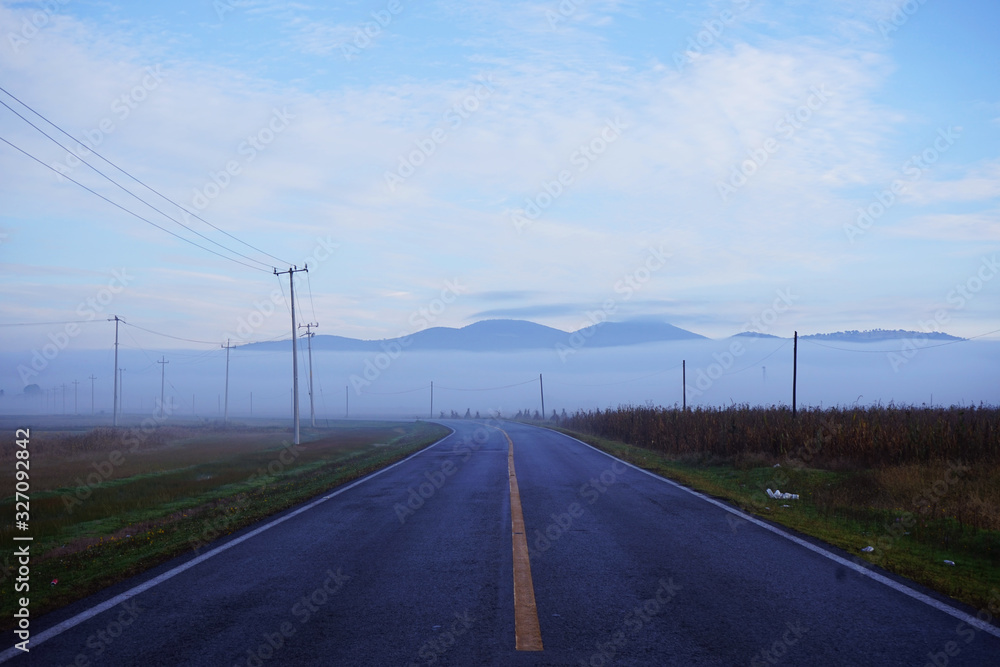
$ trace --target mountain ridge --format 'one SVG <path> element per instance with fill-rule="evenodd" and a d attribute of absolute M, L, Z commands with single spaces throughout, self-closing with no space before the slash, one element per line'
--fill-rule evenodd
<path fill-rule="evenodd" d="M 526 320 L 504 319 L 486 319 L 461 327 L 431 327 L 400 337 L 366 340 L 334 335 L 315 334 L 312 341 L 313 350 L 320 351 L 369 352 L 398 347 L 409 350 L 496 352 L 567 347 L 623 347 L 669 341 L 710 340 L 704 336 L 662 321 L 645 319 L 620 322 L 602 322 L 570 332 Z M 941 332 L 923 333 L 910 331 L 877 329 L 865 331 L 848 331 L 804 335 L 799 338 L 859 343 L 911 338 L 922 336 L 935 340 L 964 340 Z M 289 348 L 289 340 L 245 344 L 248 350 L 274 350 Z M 734 337 L 781 338 L 773 335 L 754 332 L 739 332 Z"/>

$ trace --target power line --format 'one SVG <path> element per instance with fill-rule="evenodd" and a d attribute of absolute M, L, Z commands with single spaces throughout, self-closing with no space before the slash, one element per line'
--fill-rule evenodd
<path fill-rule="evenodd" d="M 152 368 L 155 364 L 155 360 L 151 358 L 146 350 L 139 343 L 131 333 L 126 329 L 125 333 L 133 342 L 136 346 L 150 362 L 150 366 L 133 372 L 144 373 L 148 368 Z M 122 324 L 128 324 L 123 321 Z"/>
<path fill-rule="evenodd" d="M 219 344 L 218 341 L 207 341 L 185 338 L 159 332 L 136 325 L 129 323 L 124 323 L 128 326 L 159 336 L 192 343 L 215 345 Z"/>
<path fill-rule="evenodd" d="M 98 169 L 81 157 L 77 156 L 81 162 L 106 180 L 151 209 L 203 239 L 229 252 L 265 267 L 270 267 L 270 265 L 248 256 L 232 249 L 189 227 L 148 202 Z M 0 103 L 44 136 L 64 150 L 71 153 L 71 150 L 8 105 L 0 99 Z"/>
<path fill-rule="evenodd" d="M 211 345 L 217 345 L 219 341 L 208 341 L 181 337 L 161 332 L 120 320 L 121 324 L 158 336 L 186 342 Z M 16 327 L 47 326 L 101 322 L 105 320 L 90 320 L 35 322 L 0 323 L 0 327 Z M 259 343 L 287 341 L 291 338 L 286 334 L 280 334 L 271 338 L 255 341 L 247 341 L 231 347 L 235 349 Z M 206 352 L 201 352 L 195 355 L 188 355 L 199 359 L 215 353 L 211 350 Z M 255 352 L 252 354 L 267 354 L 264 352 Z"/>
<path fill-rule="evenodd" d="M 437 388 L 452 391 L 469 392 L 488 391 L 492 391 L 516 387 L 538 382 L 538 378 L 533 378 L 530 380 L 518 383 L 495 387 L 483 388 L 462 388 L 446 387 L 438 385 Z"/>
<path fill-rule="evenodd" d="M 280 278 L 277 278 L 281 292 L 283 301 L 286 306 L 286 311 L 291 313 L 289 306 L 289 301 L 286 297 L 283 290 L 283 284 Z"/>
<path fill-rule="evenodd" d="M 282 264 L 290 263 L 250 244 L 209 222 L 145 183 L 117 165 L 92 148 L 87 146 L 30 106 L 5 89 L 0 85 L 0 90 L 67 137 L 71 139 L 126 176 L 140 185 L 186 213 L 232 239 L 262 254 L 278 261 Z"/>
<path fill-rule="evenodd" d="M 786 346 L 791 341 L 787 340 L 785 342 L 764 357 L 749 365 L 739 370 L 724 373 L 719 377 L 723 377 L 740 373 L 755 367 L 775 354 Z"/>
<path fill-rule="evenodd" d="M 307 279 L 307 283 L 310 301 L 313 317 L 314 322 L 319 320 L 316 316 L 315 307 L 311 287 L 311 281 L 310 274 L 306 272 Z"/>
<path fill-rule="evenodd" d="M 358 392 L 366 395 L 370 395 L 385 396 L 406 394 L 418 392 L 428 390 L 429 385 L 423 386 L 414 389 L 401 391 L 391 392 L 375 392 L 364 390 Z"/>
<path fill-rule="evenodd" d="M 549 381 L 562 386 L 569 386 L 574 387 L 578 386 L 585 387 L 603 387 L 621 385 L 636 382 L 663 374 L 681 367 L 681 364 L 677 364 L 672 367 L 634 378 L 605 383 L 590 384 L 584 383 L 569 383 L 554 381 Z"/>
<path fill-rule="evenodd" d="M 115 202 L 69 176 L 63 174 L 56 169 L 12 143 L 3 137 L 0 137 L 1 141 L 48 169 L 56 173 L 119 209 L 181 240 L 224 259 L 237 263 L 254 270 L 267 272 L 266 270 L 227 256 L 201 245 L 162 226 Z"/>
<path fill-rule="evenodd" d="M 35 322 L 13 323 L 0 323 L 0 327 L 31 326 L 47 326 L 71 324 L 76 324 L 96 322 L 104 320 L 90 319 L 92 320 L 63 321 L 51 322 Z"/>

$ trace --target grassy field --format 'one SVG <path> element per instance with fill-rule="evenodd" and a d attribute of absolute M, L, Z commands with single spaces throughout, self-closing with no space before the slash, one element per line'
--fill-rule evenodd
<path fill-rule="evenodd" d="M 981 609 L 1000 593 L 1000 410 L 994 408 L 902 409 L 881 407 L 840 410 L 806 410 L 793 419 L 788 408 L 738 408 L 683 411 L 673 409 L 625 407 L 614 410 L 576 413 L 557 428 L 634 464 L 731 502 L 744 510 L 821 539 L 854 554 L 858 560 L 879 565 Z M 799 500 L 774 500 L 766 494 L 767 488 L 798 494 Z"/>
<path fill-rule="evenodd" d="M 31 519 L 31 610 L 36 616 L 80 598 L 186 552 L 201 551 L 214 540 L 325 491 L 397 461 L 448 434 L 447 428 L 423 422 L 336 422 L 329 428 L 303 431 L 301 445 L 293 446 L 289 429 L 271 428 L 164 427 L 144 433 L 137 429 L 98 428 L 82 434 L 32 430 L 30 443 Z M 10 628 L 14 604 L 12 550 L 4 549 L 0 628 Z M 15 498 L 8 494 L 0 504 L 5 519 L 0 530 L 0 542 L 13 545 Z M 14 490 L 15 447 L 4 447 L 0 456 L 7 494 Z"/>

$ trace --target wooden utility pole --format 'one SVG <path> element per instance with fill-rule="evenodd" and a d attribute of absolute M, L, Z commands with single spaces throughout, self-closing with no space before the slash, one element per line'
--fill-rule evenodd
<path fill-rule="evenodd" d="M 289 277 L 290 291 L 290 306 L 291 318 L 293 365 L 293 381 L 292 394 L 294 429 L 294 435 L 293 444 L 298 445 L 300 441 L 299 409 L 298 392 L 297 349 L 297 328 L 295 316 L 294 282 L 293 278 L 295 272 L 309 271 L 307 264 L 302 270 L 294 266 L 285 271 L 279 273 L 275 268 L 273 273 L 277 276 L 288 272 Z"/>
<path fill-rule="evenodd" d="M 543 378 L 540 372 L 539 378 L 540 386 L 541 408 L 542 412 L 541 415 L 543 422 L 546 418 L 544 398 Z"/>
<path fill-rule="evenodd" d="M 309 369 L 309 387 L 310 409 L 311 427 L 316 428 L 315 419 L 313 383 L 312 358 L 311 351 L 311 339 L 315 334 L 311 332 L 311 328 L 319 327 L 317 323 L 309 323 L 311 324 L 299 325 L 299 328 L 306 328 L 307 332 L 303 335 L 307 338 Z"/>
<path fill-rule="evenodd" d="M 94 398 L 95 394 L 94 387 L 95 389 L 94 381 L 96 380 L 96 376 L 92 375 L 88 378 L 92 381 L 92 415 L 95 414 L 95 402 Z"/>
<path fill-rule="evenodd" d="M 231 345 L 228 338 L 227 341 L 222 347 L 226 349 L 226 362 L 225 385 L 225 399 L 224 424 L 225 426 L 228 422 L 228 390 L 229 368 L 229 361 Z"/>
<path fill-rule="evenodd" d="M 796 402 L 797 380 L 797 331 L 794 332 L 793 355 L 793 375 L 792 398 L 792 413 L 793 419 L 796 415 Z"/>
<path fill-rule="evenodd" d="M 161 364 L 161 385 L 160 408 L 160 415 L 161 421 L 164 417 L 165 377 L 165 365 L 170 362 L 165 361 L 165 356 L 161 356 L 161 361 L 156 362 Z"/>
<path fill-rule="evenodd" d="M 118 357 L 119 335 L 119 324 L 122 320 L 116 315 L 111 318 L 107 321 L 115 320 L 115 343 L 114 366 L 114 381 L 113 404 L 113 426 L 117 427 L 118 423 L 119 393 L 119 376 Z"/>
<path fill-rule="evenodd" d="M 78 409 L 78 386 L 79 382 L 75 380 L 71 383 L 74 385 L 74 415 L 79 414 Z"/>

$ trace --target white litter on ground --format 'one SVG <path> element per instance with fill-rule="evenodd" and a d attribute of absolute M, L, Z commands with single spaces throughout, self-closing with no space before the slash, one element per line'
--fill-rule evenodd
<path fill-rule="evenodd" d="M 783 493 L 779 490 L 772 491 L 769 487 L 766 491 L 769 497 L 773 499 L 789 500 L 794 499 L 799 499 L 799 495 L 790 493 Z"/>
<path fill-rule="evenodd" d="M 943 562 L 947 565 L 954 566 L 955 564 L 953 561 L 949 560 L 944 560 Z"/>
<path fill-rule="evenodd" d="M 860 550 L 866 553 L 870 553 L 874 551 L 874 547 L 872 546 L 867 546 Z"/>

